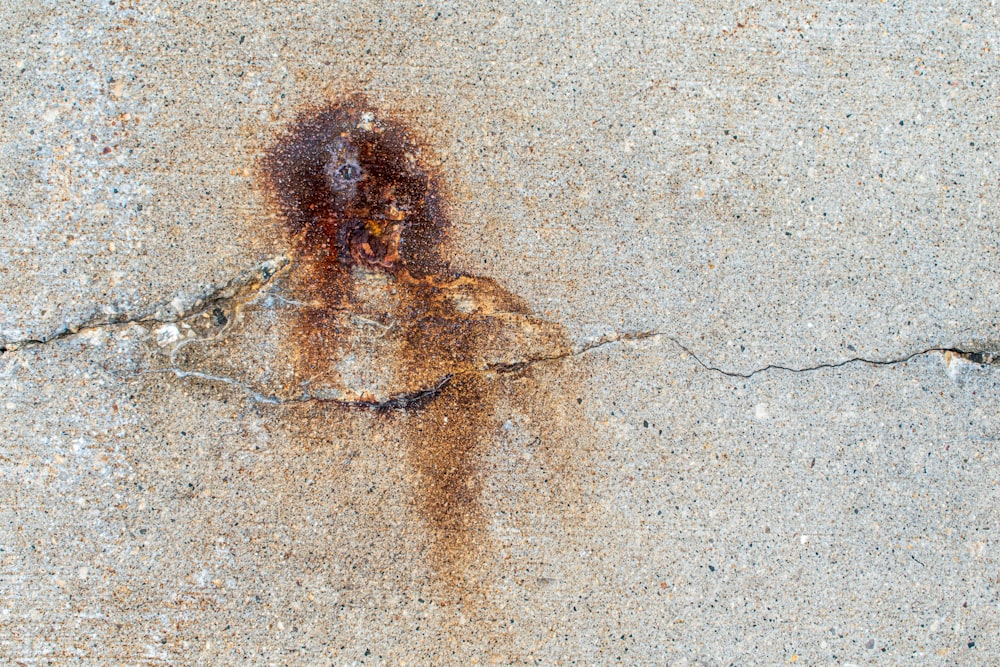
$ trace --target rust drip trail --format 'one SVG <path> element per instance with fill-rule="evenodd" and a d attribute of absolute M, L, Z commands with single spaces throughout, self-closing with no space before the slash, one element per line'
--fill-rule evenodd
<path fill-rule="evenodd" d="M 523 389 L 528 371 L 514 366 L 507 372 L 492 371 L 534 350 L 567 350 L 562 328 L 534 317 L 522 301 L 490 279 L 460 274 L 451 269 L 444 253 L 448 222 L 437 176 L 426 167 L 422 146 L 400 122 L 383 116 L 359 96 L 302 113 L 279 136 L 263 161 L 263 174 L 295 253 L 286 287 L 300 304 L 287 341 L 295 379 L 312 397 L 335 396 L 337 409 L 378 407 L 378 419 L 388 421 L 407 448 L 407 458 L 414 474 L 413 497 L 429 541 L 427 547 L 435 570 L 445 581 L 461 582 L 470 566 L 481 559 L 488 542 L 481 495 L 485 456 L 497 430 L 497 401 Z"/>

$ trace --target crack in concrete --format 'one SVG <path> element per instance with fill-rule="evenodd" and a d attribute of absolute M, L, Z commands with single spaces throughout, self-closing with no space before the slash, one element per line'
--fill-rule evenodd
<path fill-rule="evenodd" d="M 670 341 L 682 351 L 690 356 L 704 369 L 729 377 L 744 379 L 749 379 L 759 374 L 775 371 L 783 371 L 793 373 L 808 373 L 828 369 L 834 369 L 857 363 L 869 364 L 875 366 L 889 366 L 905 363 L 917 357 L 932 353 L 950 353 L 973 363 L 985 365 L 1000 365 L 1000 350 L 966 350 L 955 347 L 933 347 L 922 349 L 893 359 L 875 359 L 863 357 L 855 357 L 836 362 L 825 362 L 810 366 L 796 368 L 780 364 L 771 364 L 746 372 L 732 371 L 712 365 L 704 360 L 674 336 L 662 331 L 645 331 L 604 336 L 591 343 L 577 348 L 565 355 L 559 355 L 551 358 L 555 359 L 582 354 L 610 345 L 622 342 L 646 340 L 661 337 Z"/>
<path fill-rule="evenodd" d="M 873 359 L 862 357 L 854 357 L 838 362 L 826 362 L 811 366 L 799 368 L 795 368 L 779 364 L 772 364 L 744 373 L 729 371 L 707 364 L 675 340 L 671 339 L 676 344 L 687 352 L 701 365 L 706 369 L 727 376 L 736 378 L 749 379 L 759 374 L 771 371 L 783 371 L 793 373 L 808 373 L 828 369 L 834 369 L 857 363 L 868 364 L 874 366 L 889 366 L 905 363 L 917 357 L 932 353 L 950 353 L 974 363 L 989 365 L 995 365 L 1000 358 L 1000 353 L 989 351 L 968 351 L 953 347 L 933 347 L 920 350 L 898 358 L 890 359 Z"/>
<path fill-rule="evenodd" d="M 379 411 L 402 410 L 434 400 L 457 377 L 491 372 L 500 373 L 519 372 L 533 365 L 575 357 L 618 343 L 662 338 L 668 340 L 691 358 L 705 370 L 728 377 L 750 379 L 757 375 L 774 371 L 781 371 L 799 374 L 839 368 L 853 364 L 869 364 L 875 366 L 891 366 L 905 363 L 917 357 L 932 353 L 951 354 L 973 363 L 988 365 L 1000 365 L 1000 351 L 971 351 L 950 347 L 935 347 L 923 349 L 894 359 L 875 359 L 856 357 L 837 362 L 827 362 L 806 367 L 796 368 L 773 363 L 745 373 L 722 369 L 706 362 L 675 337 L 659 330 L 609 334 L 559 354 L 526 358 L 518 361 L 501 364 L 491 364 L 479 369 L 472 369 L 445 375 L 434 384 L 426 388 L 394 395 L 381 401 L 367 400 L 347 400 L 313 396 L 307 393 L 293 398 L 284 398 L 259 392 L 243 382 L 232 378 L 176 368 L 155 369 L 143 373 L 171 373 L 180 379 L 193 378 L 236 386 L 245 391 L 254 401 L 274 405 L 332 404 L 347 408 Z"/>
<path fill-rule="evenodd" d="M 143 371 L 132 376 L 160 373 L 169 373 L 180 379 L 191 378 L 235 386 L 241 389 L 256 402 L 274 405 L 332 404 L 347 408 L 378 411 L 401 410 L 420 405 L 434 399 L 457 375 L 468 375 L 478 371 L 471 371 L 446 375 L 428 388 L 393 395 L 381 401 L 367 400 L 348 400 L 315 396 L 305 393 L 297 397 L 285 398 L 257 391 L 246 383 L 230 377 L 170 367 Z"/>
<path fill-rule="evenodd" d="M 42 345 L 107 327 L 116 327 L 131 324 L 167 324 L 177 322 L 210 310 L 217 306 L 251 300 L 273 280 L 291 261 L 287 256 L 282 255 L 266 260 L 253 268 L 245 271 L 223 285 L 213 288 L 203 295 L 195 297 L 185 306 L 178 297 L 157 304 L 138 313 L 98 311 L 76 323 L 66 324 L 47 336 L 9 341 L 0 344 L 0 354 Z"/>
<path fill-rule="evenodd" d="M 729 370 L 709 363 L 673 335 L 664 331 L 614 332 L 556 354 L 532 357 L 448 374 L 426 388 L 394 395 L 380 401 L 336 399 L 305 394 L 292 398 L 284 398 L 260 392 L 235 378 L 173 367 L 147 370 L 142 373 L 171 373 L 179 379 L 197 379 L 240 387 L 255 401 L 276 405 L 290 405 L 314 403 L 328 403 L 356 409 L 389 410 L 405 409 L 434 399 L 455 377 L 486 372 L 508 373 L 521 371 L 533 365 L 582 355 L 615 344 L 662 338 L 668 340 L 706 370 L 731 378 L 748 379 L 769 372 L 809 373 L 827 369 L 835 369 L 858 363 L 876 366 L 889 366 L 905 363 L 917 357 L 932 353 L 949 353 L 973 363 L 988 365 L 1000 365 L 1000 350 L 979 349 L 969 350 L 953 347 L 929 347 L 892 359 L 878 359 L 855 357 L 835 362 L 826 362 L 804 367 L 770 364 L 745 372 Z M 281 255 L 265 261 L 200 297 L 195 297 L 187 307 L 178 306 L 178 299 L 160 303 L 138 314 L 116 313 L 100 313 L 75 324 L 68 324 L 44 338 L 10 341 L 0 346 L 0 354 L 43 345 L 106 327 L 114 327 L 132 324 L 167 324 L 177 322 L 221 306 L 244 303 L 256 298 L 290 262 L 290 257 Z"/>

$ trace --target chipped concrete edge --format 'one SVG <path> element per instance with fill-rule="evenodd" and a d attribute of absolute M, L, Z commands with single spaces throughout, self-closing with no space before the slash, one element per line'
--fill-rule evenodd
<path fill-rule="evenodd" d="M 176 322 L 209 310 L 219 305 L 250 300 L 271 283 L 290 263 L 290 258 L 283 254 L 268 259 L 245 271 L 223 284 L 204 291 L 200 294 L 191 296 L 177 296 L 137 311 L 119 311 L 110 306 L 97 307 L 79 321 L 65 323 L 47 335 L 36 338 L 0 341 L 0 354 L 46 344 L 92 331 L 96 329 L 134 324 L 166 324 Z"/>

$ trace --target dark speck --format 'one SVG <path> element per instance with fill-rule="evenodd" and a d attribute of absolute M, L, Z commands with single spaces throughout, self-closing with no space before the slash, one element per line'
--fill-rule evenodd
<path fill-rule="evenodd" d="M 345 164 L 338 169 L 337 174 L 343 181 L 350 181 L 357 180 L 360 176 L 360 169 L 356 166 L 352 164 Z"/>

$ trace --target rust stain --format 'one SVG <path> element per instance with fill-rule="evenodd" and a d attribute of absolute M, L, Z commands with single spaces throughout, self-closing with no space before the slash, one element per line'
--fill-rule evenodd
<path fill-rule="evenodd" d="M 497 402 L 532 400 L 531 371 L 523 361 L 538 356 L 558 356 L 568 350 L 561 327 L 535 317 L 524 303 L 491 279 L 457 273 L 447 258 L 448 207 L 441 193 L 441 176 L 427 167 L 426 148 L 400 120 L 381 113 L 358 95 L 328 105 L 302 111 L 277 137 L 260 164 L 263 184 L 275 206 L 295 257 L 285 287 L 299 305 L 286 338 L 294 382 L 315 402 L 328 402 L 333 410 L 371 410 L 380 422 L 379 427 L 395 430 L 414 475 L 412 498 L 428 538 L 427 556 L 441 580 L 454 587 L 467 586 L 469 569 L 488 555 L 488 519 L 481 502 L 487 456 L 498 431 Z"/>

